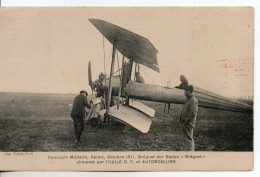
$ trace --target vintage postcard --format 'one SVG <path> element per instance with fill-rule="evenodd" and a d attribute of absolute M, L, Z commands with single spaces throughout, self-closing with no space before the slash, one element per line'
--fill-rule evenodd
<path fill-rule="evenodd" d="M 253 110 L 254 100 L 254 9 L 250 7 L 0 7 L 0 14 L 0 144 L 0 171 L 46 170 L 51 171 L 218 171 L 234 170 L 247 171 L 254 169 L 254 152 L 253 148 L 254 126 Z"/>

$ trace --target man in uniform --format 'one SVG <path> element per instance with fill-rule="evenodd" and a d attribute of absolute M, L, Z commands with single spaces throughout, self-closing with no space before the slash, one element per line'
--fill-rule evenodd
<path fill-rule="evenodd" d="M 187 85 L 188 87 L 188 81 L 184 75 L 181 75 L 180 78 L 181 84 L 180 85 L 175 87 L 176 88 L 184 89 Z"/>
<path fill-rule="evenodd" d="M 185 89 L 184 93 L 186 97 L 186 101 L 183 107 L 180 118 L 180 121 L 183 133 L 184 133 L 185 141 L 188 141 L 188 150 L 190 151 L 194 151 L 195 149 L 195 145 L 193 135 L 194 130 L 196 122 L 197 115 L 198 109 L 198 102 L 194 94 L 193 93 L 193 86 L 189 85 L 183 88 Z"/>
<path fill-rule="evenodd" d="M 144 79 L 140 74 L 140 72 L 136 72 L 135 77 L 136 75 L 136 82 L 141 83 L 145 83 Z"/>
<path fill-rule="evenodd" d="M 80 139 L 82 133 L 84 129 L 84 124 L 85 112 L 85 108 L 86 106 L 89 110 L 91 107 L 88 102 L 87 97 L 88 93 L 86 91 L 82 90 L 79 95 L 75 97 L 71 113 L 71 116 L 73 120 L 75 133 L 76 137 L 75 143 L 77 143 L 77 144 L 81 142 Z"/>

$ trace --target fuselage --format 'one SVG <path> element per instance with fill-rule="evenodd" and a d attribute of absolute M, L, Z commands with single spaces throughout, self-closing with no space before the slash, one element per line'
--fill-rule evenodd
<path fill-rule="evenodd" d="M 134 82 L 130 80 L 126 85 L 122 85 L 121 92 L 121 96 L 131 98 L 142 100 L 158 102 L 168 103 L 181 104 L 185 104 L 186 98 L 184 94 L 184 90 L 176 88 L 172 88 L 154 85 L 150 84 L 146 84 Z M 231 100 L 227 98 L 213 93 L 199 88 L 194 86 L 194 94 L 198 100 L 200 108 L 201 107 L 217 109 L 233 111 L 240 112 L 252 112 L 253 109 L 251 105 L 237 101 Z M 120 76 L 113 76 L 111 81 L 112 87 L 112 96 L 118 96 L 119 90 L 120 80 Z M 108 90 L 109 79 L 107 79 L 102 81 L 102 89 Z"/>

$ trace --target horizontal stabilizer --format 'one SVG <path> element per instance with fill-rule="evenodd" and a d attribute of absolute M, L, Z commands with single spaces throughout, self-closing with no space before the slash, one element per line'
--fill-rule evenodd
<path fill-rule="evenodd" d="M 155 115 L 155 110 L 144 104 L 139 101 L 131 99 L 130 101 L 129 99 L 129 106 L 134 108 L 150 116 L 150 117 L 154 117 Z"/>
<path fill-rule="evenodd" d="M 120 106 L 117 110 L 117 105 L 114 106 L 109 108 L 109 115 L 111 116 L 120 122 L 131 126 L 135 128 L 143 133 L 148 133 L 149 130 L 151 125 L 152 121 L 148 116 L 138 111 L 128 107 L 122 106 Z M 98 113 L 100 115 L 105 113 L 105 110 L 103 110 Z"/>

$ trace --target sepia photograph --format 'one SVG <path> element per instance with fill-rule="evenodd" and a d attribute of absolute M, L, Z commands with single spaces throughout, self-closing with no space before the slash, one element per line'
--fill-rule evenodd
<path fill-rule="evenodd" d="M 204 155 L 191 153 L 212 153 L 217 152 L 250 153 L 248 160 L 242 163 L 249 164 L 243 170 L 253 169 L 254 123 L 253 109 L 254 103 L 254 9 L 250 7 L 0 7 L 0 14 L 0 74 L 0 156 L 6 159 L 27 158 L 38 153 L 51 152 L 53 155 L 47 155 L 47 160 L 76 159 L 70 155 L 64 155 L 71 152 L 83 153 L 87 152 L 88 156 L 78 156 L 77 164 L 96 164 L 98 159 L 107 164 L 122 164 L 126 158 L 128 164 L 136 165 L 140 159 L 142 164 L 173 163 L 187 159 L 204 159 Z M 183 163 L 180 169 L 187 169 Z M 0 170 L 12 169 L 7 166 Z M 227 169 L 237 169 L 231 165 Z M 161 162 L 158 153 L 163 156 Z M 104 163 L 101 169 L 106 170 Z M 237 158 L 229 158 L 231 162 Z M 183 155 L 177 153 L 189 153 Z M 168 170 L 175 167 L 167 167 Z"/>

